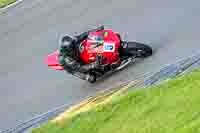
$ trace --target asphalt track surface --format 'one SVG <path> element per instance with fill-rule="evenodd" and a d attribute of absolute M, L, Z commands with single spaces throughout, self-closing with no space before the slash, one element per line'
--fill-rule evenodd
<path fill-rule="evenodd" d="M 78 102 L 88 96 L 93 95 L 98 91 L 111 87 L 118 83 L 143 77 L 146 73 L 156 71 L 167 64 L 171 63 L 188 56 L 199 52 L 200 44 L 200 32 L 199 28 L 200 18 L 199 14 L 200 10 L 199 1 L 177 0 L 169 0 L 165 1 L 155 0 L 153 1 L 145 0 L 61 0 L 57 1 L 47 0 L 26 0 L 13 8 L 0 15 L 0 119 L 0 130 L 12 127 L 21 122 L 55 107 L 66 103 L 70 105 Z M 75 31 L 80 32 L 92 27 L 97 24 L 104 24 L 106 28 L 111 28 L 116 31 L 129 33 L 125 39 L 147 43 L 153 47 L 155 51 L 152 57 L 139 61 L 126 69 L 109 77 L 102 81 L 92 85 L 84 81 L 78 79 L 63 72 L 51 70 L 44 64 L 44 59 L 46 55 L 54 51 L 58 46 L 58 41 L 63 34 L 73 34 Z"/>

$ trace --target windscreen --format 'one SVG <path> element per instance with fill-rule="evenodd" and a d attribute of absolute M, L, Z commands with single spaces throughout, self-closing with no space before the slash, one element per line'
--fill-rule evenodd
<path fill-rule="evenodd" d="M 88 38 L 90 41 L 97 42 L 97 43 L 100 42 L 104 41 L 103 37 L 104 36 L 100 35 L 89 34 Z"/>

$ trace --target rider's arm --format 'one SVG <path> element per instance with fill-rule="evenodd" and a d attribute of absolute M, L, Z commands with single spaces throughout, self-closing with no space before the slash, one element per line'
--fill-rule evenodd
<path fill-rule="evenodd" d="M 84 65 L 81 64 L 77 61 L 69 57 L 65 57 L 61 55 L 60 57 L 59 55 L 59 61 L 60 65 L 64 67 L 64 69 L 70 73 L 79 72 L 84 73 L 89 71 L 90 70 L 98 67 L 98 64 L 96 62 Z"/>

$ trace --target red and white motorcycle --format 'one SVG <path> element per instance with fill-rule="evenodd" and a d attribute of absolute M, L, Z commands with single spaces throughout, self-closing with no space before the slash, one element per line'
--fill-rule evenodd
<path fill-rule="evenodd" d="M 126 66 L 130 63 L 136 58 L 144 58 L 152 55 L 152 48 L 149 46 L 145 44 L 137 42 L 125 41 L 121 40 L 121 38 L 120 34 L 109 29 L 104 30 L 95 32 L 90 32 L 88 38 L 81 43 L 79 48 L 80 54 L 80 58 L 84 64 L 88 64 L 92 62 L 96 61 L 96 59 L 97 55 L 101 55 L 101 57 L 103 57 L 102 65 L 104 65 L 104 69 L 99 70 L 95 69 L 92 70 L 88 72 L 91 78 L 87 80 L 91 83 L 94 83 L 97 79 L 101 77 L 107 73 L 118 71 L 125 67 Z M 46 60 L 46 64 L 51 68 L 57 70 L 64 70 L 62 66 L 58 63 L 58 50 L 56 50 L 56 51 L 48 55 Z M 112 64 L 116 62 L 121 62 L 119 63 L 121 64 L 116 67 L 110 67 L 110 64 Z M 80 78 L 82 78 L 77 75 L 73 75 Z"/>

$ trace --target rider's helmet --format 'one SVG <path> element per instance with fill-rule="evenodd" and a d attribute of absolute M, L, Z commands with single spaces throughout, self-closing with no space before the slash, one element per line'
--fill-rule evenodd
<path fill-rule="evenodd" d="M 72 54 L 73 49 L 74 45 L 73 47 L 74 44 L 73 41 L 74 41 L 72 37 L 68 36 L 64 36 L 61 41 L 60 52 L 65 53 L 65 54 L 70 56 L 70 54 Z"/>

